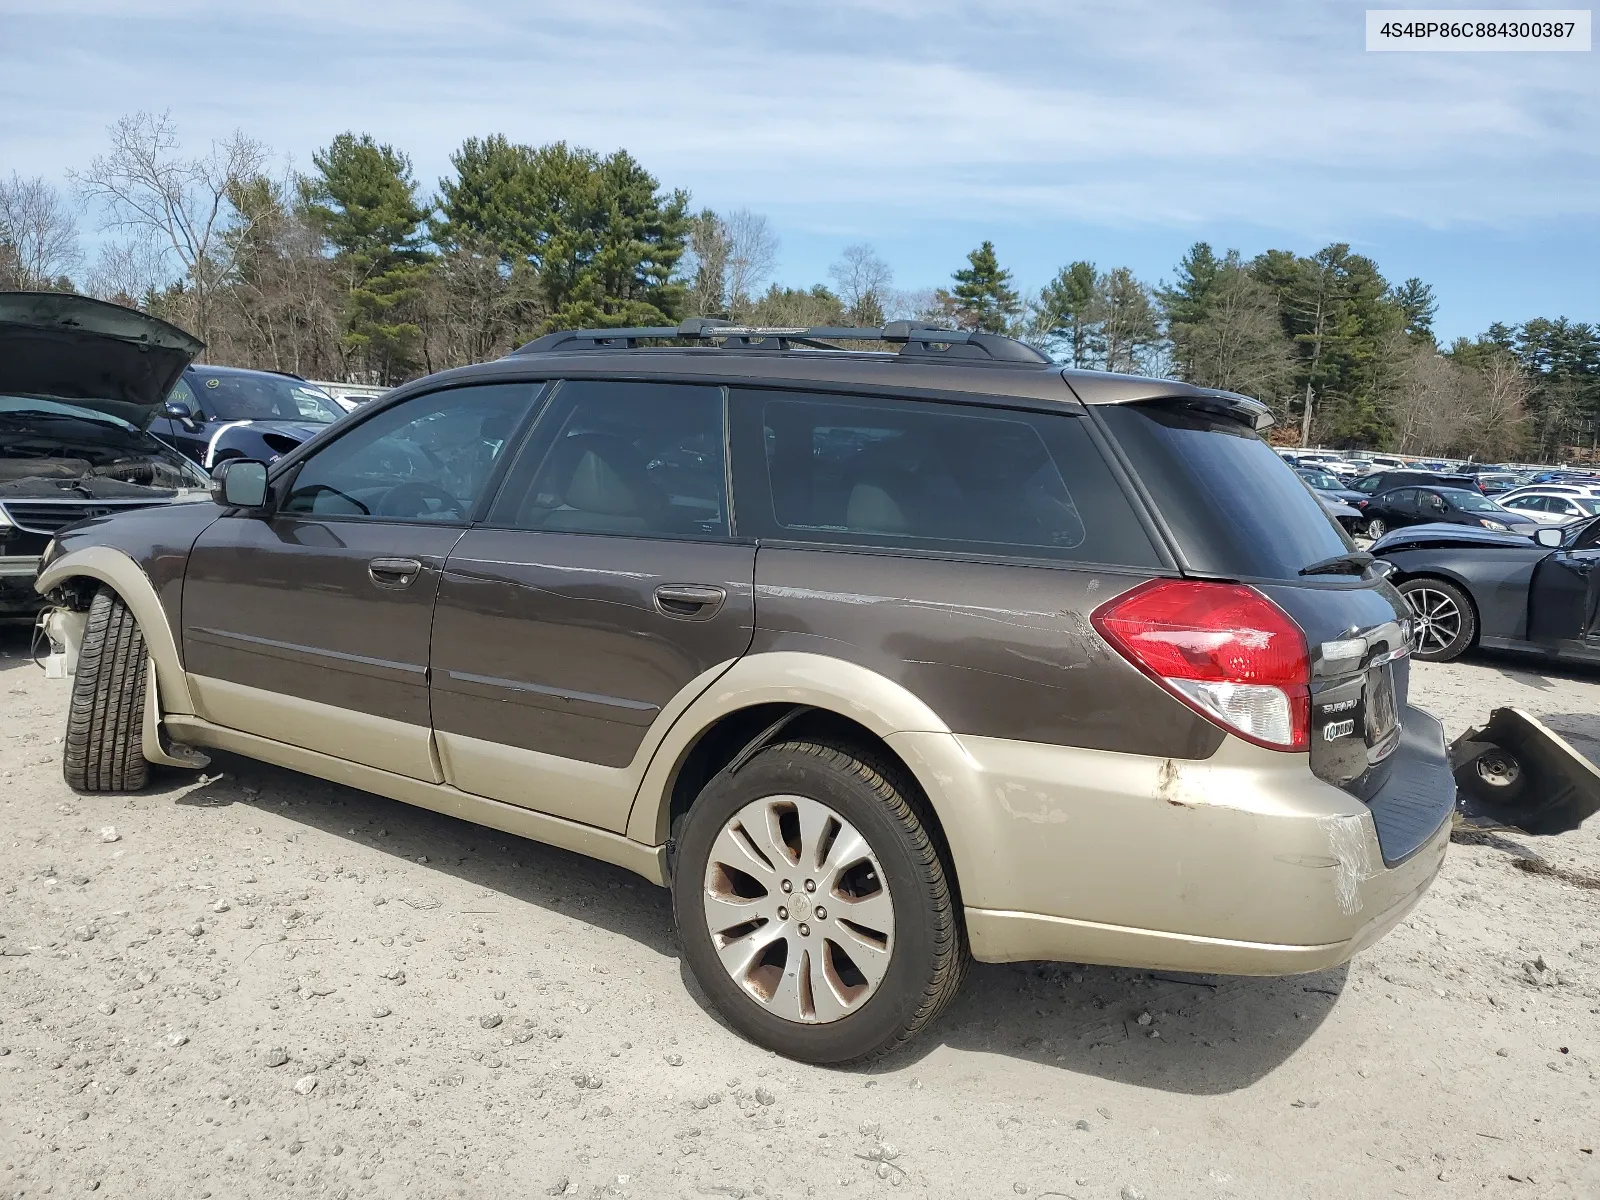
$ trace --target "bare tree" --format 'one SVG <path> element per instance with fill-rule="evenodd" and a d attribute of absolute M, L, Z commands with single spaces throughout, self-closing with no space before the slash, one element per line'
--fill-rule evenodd
<path fill-rule="evenodd" d="M 41 178 L 24 179 L 14 171 L 9 182 L 0 178 L 0 288 L 38 290 L 70 286 L 69 275 L 81 265 L 76 218 L 55 190 Z"/>
<path fill-rule="evenodd" d="M 756 294 L 771 274 L 776 264 L 778 240 L 765 216 L 746 209 L 737 209 L 721 220 L 727 242 L 726 297 L 729 310 L 736 320 L 745 316 L 754 304 Z"/>
<path fill-rule="evenodd" d="M 840 298 L 845 305 L 847 318 L 859 325 L 873 327 L 884 323 L 893 278 L 892 269 L 868 244 L 858 243 L 845 247 L 839 260 L 830 267 L 830 275 L 837 285 Z"/>
<path fill-rule="evenodd" d="M 1438 353 L 1432 345 L 1417 345 L 1403 367 L 1398 386 L 1390 398 L 1390 414 L 1395 431 L 1396 449 L 1402 452 L 1444 454 L 1498 459 L 1513 458 L 1521 451 L 1527 419 L 1526 403 L 1533 390 L 1528 377 L 1509 355 L 1495 355 L 1477 368 Z"/>
<path fill-rule="evenodd" d="M 1290 385 L 1293 363 L 1289 348 L 1283 337 L 1277 303 L 1270 291 L 1242 268 L 1230 267 L 1219 273 L 1203 319 L 1168 330 L 1175 343 L 1180 341 L 1187 381 L 1204 386 L 1249 394 L 1267 402 L 1281 413 L 1280 394 Z"/>
<path fill-rule="evenodd" d="M 727 278 L 730 244 L 727 230 L 721 218 L 709 208 L 691 218 L 687 249 L 681 268 L 688 282 L 687 297 L 687 310 L 690 315 L 711 317 L 724 316 L 727 312 Z"/>
<path fill-rule="evenodd" d="M 87 292 L 94 297 L 131 307 L 140 306 L 170 278 L 162 259 L 162 248 L 147 235 L 136 235 L 128 239 L 104 244 L 87 276 Z"/>
<path fill-rule="evenodd" d="M 182 157 L 177 131 L 169 113 L 141 112 L 121 118 L 109 128 L 110 151 L 94 159 L 87 171 L 72 175 L 85 199 L 102 207 L 105 228 L 150 236 L 166 249 L 189 284 L 194 331 L 205 341 L 213 337 L 215 294 L 233 268 L 232 244 L 223 235 L 237 217 L 228 201 L 231 188 L 259 175 L 266 158 L 265 148 L 239 131 L 223 142 L 214 142 L 207 154 L 192 158 Z"/>

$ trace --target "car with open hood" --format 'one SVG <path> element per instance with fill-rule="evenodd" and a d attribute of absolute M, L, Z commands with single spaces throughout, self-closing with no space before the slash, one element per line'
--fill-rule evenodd
<path fill-rule="evenodd" d="M 148 431 L 175 381 L 204 344 L 183 330 L 136 310 L 69 293 L 0 292 L 0 618 L 33 618 L 41 603 L 32 586 L 40 555 L 56 531 L 84 519 L 181 500 L 206 499 L 208 479 L 196 466 Z"/>
<path fill-rule="evenodd" d="M 1394 566 L 1390 577 L 1411 609 L 1414 656 L 1427 661 L 1451 661 L 1475 645 L 1492 649 L 1531 652 L 1558 659 L 1600 663 L 1600 516 L 1565 526 L 1540 526 L 1532 537 L 1460 524 L 1426 524 L 1395 530 L 1373 544 L 1371 553 Z"/>
<path fill-rule="evenodd" d="M 208 470 L 230 458 L 251 458 L 270 462 L 302 444 L 345 415 L 347 410 L 321 387 L 292 374 L 195 363 L 175 383 L 151 430 Z"/>

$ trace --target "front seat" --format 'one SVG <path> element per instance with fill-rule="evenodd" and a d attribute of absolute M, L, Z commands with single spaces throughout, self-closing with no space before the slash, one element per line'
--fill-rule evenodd
<path fill-rule="evenodd" d="M 663 508 L 662 497 L 648 476 L 644 458 L 630 441 L 611 435 L 591 433 L 569 436 L 555 448 L 541 484 L 534 489 L 535 508 L 528 523 L 533 527 L 570 532 L 646 532 L 656 528 Z"/>

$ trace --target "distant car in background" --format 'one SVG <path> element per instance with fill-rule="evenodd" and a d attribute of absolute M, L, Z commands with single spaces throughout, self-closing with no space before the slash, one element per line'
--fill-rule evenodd
<path fill-rule="evenodd" d="M 1420 470 L 1374 472 L 1353 482 L 1350 486 L 1365 495 L 1372 496 L 1406 485 L 1421 485 L 1479 490 L 1476 476 L 1461 474 L 1445 474 Z"/>
<path fill-rule="evenodd" d="M 1457 524 L 1530 536 L 1540 525 L 1529 516 L 1513 513 L 1474 490 L 1449 487 L 1403 487 L 1383 492 L 1372 498 L 1365 508 L 1367 535 L 1376 539 L 1397 528 L 1423 524 Z"/>
<path fill-rule="evenodd" d="M 329 381 L 308 381 L 313 386 L 318 387 L 329 394 L 346 412 L 354 411 L 357 407 L 383 395 L 391 389 L 380 385 L 340 383 Z"/>
<path fill-rule="evenodd" d="M 1600 515 L 1600 496 L 1578 496 L 1538 489 L 1521 489 L 1516 494 L 1503 499 L 1497 498 L 1502 507 L 1542 523 L 1561 524 Z"/>
<path fill-rule="evenodd" d="M 151 422 L 150 431 L 208 470 L 228 457 L 248 457 L 270 462 L 291 450 L 345 415 L 347 411 L 320 387 L 291 374 L 206 365 L 190 365 L 168 395 L 163 413 Z"/>
<path fill-rule="evenodd" d="M 1499 504 L 1525 495 L 1540 494 L 1546 495 L 1585 496 L 1600 496 L 1600 487 L 1577 484 L 1545 483 L 1515 488 L 1500 494 L 1496 499 Z"/>
<path fill-rule="evenodd" d="M 1495 471 L 1479 473 L 1476 477 L 1480 488 L 1488 495 L 1498 495 L 1527 484 L 1530 477 L 1527 473 Z"/>
<path fill-rule="evenodd" d="M 1368 494 L 1354 489 L 1338 476 L 1326 470 L 1312 467 L 1297 467 L 1296 472 L 1306 483 L 1326 499 L 1332 499 L 1359 509 L 1371 498 Z"/>

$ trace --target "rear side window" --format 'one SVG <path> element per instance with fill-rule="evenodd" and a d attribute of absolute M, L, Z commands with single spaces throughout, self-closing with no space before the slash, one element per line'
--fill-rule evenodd
<path fill-rule="evenodd" d="M 1157 567 L 1159 557 L 1078 417 L 929 402 L 736 389 L 730 397 L 736 432 L 735 471 L 740 535 L 811 542 Z"/>
<path fill-rule="evenodd" d="M 1212 414 L 1178 401 L 1101 407 L 1096 410 L 1113 433 L 1173 533 L 1189 565 L 1197 571 L 1233 576 L 1278 579 L 1297 578 L 1302 567 L 1351 551 L 1352 545 L 1307 486 L 1253 430 L 1230 418 Z"/>
<path fill-rule="evenodd" d="M 718 386 L 599 381 L 563 382 L 514 466 L 487 520 L 491 526 L 514 529 L 679 538 L 722 538 L 728 535 L 723 391 Z"/>

